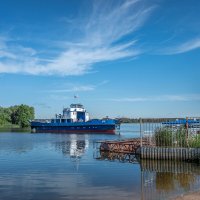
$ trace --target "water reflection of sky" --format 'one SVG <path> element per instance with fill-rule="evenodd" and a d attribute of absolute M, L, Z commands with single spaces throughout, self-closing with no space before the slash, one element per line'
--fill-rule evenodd
<path fill-rule="evenodd" d="M 56 199 L 136 199 L 162 199 L 166 199 L 179 193 L 197 189 L 200 186 L 199 181 L 200 170 L 198 166 L 192 164 L 188 164 L 158 163 L 152 163 L 144 162 L 140 164 L 134 164 L 126 162 L 110 161 L 107 159 L 95 159 L 95 150 L 93 144 L 94 141 L 109 139 L 116 139 L 128 137 L 133 133 L 125 132 L 120 135 L 85 135 L 45 134 L 9 133 L 0 133 L 0 199 Z M 129 126 L 123 128 L 127 130 L 131 128 L 130 124 Z M 187 171 L 185 172 L 177 170 L 180 168 Z M 169 171 L 162 171 L 166 168 Z M 140 192 L 143 191 L 143 196 Z"/>

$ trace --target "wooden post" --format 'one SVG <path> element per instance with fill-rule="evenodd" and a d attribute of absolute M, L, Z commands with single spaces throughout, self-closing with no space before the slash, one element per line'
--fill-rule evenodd
<path fill-rule="evenodd" d="M 141 200 L 144 200 L 144 188 L 143 190 L 144 184 L 144 177 L 142 167 L 140 168 L 141 174 L 141 178 L 140 176 L 141 180 Z M 141 167 L 141 164 L 140 165 Z"/>
<path fill-rule="evenodd" d="M 185 126 L 186 130 L 186 141 L 188 147 L 188 117 L 186 117 L 186 122 Z"/>
<path fill-rule="evenodd" d="M 142 119 L 140 117 L 140 147 L 142 147 L 142 135 L 143 137 L 142 132 Z"/>

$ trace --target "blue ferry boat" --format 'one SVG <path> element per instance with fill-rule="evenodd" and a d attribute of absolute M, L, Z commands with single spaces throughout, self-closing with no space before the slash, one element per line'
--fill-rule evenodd
<path fill-rule="evenodd" d="M 120 125 L 117 120 L 111 119 L 106 118 L 101 120 L 97 119 L 90 119 L 89 113 L 85 109 L 82 104 L 71 104 L 69 108 L 64 108 L 63 110 L 63 114 L 56 114 L 55 118 L 54 118 L 50 120 L 36 120 L 31 122 L 31 128 L 32 132 L 39 133 L 37 132 L 46 133 L 83 133 L 81 132 L 88 133 L 109 133 L 114 134 L 116 129 L 119 129 Z"/>
<path fill-rule="evenodd" d="M 183 125 L 187 126 L 186 125 L 191 128 L 200 128 L 200 119 L 177 119 L 174 121 L 163 122 L 162 124 L 172 126 L 176 126 Z"/>

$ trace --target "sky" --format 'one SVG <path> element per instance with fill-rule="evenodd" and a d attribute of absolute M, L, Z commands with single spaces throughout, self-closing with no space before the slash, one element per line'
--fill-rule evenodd
<path fill-rule="evenodd" d="M 7 107 L 12 105 L 25 104 L 34 106 L 36 118 L 51 118 L 57 113 L 61 113 L 63 108 L 68 106 L 72 103 L 82 103 L 93 118 L 106 116 L 113 117 L 196 117 L 200 116 L 200 0 L 194 0 L 72 0 L 0 0 L 0 106 Z M 79 97 L 74 99 L 74 95 Z"/>

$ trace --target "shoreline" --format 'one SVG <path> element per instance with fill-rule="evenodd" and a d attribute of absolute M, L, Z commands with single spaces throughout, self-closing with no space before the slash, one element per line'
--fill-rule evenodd
<path fill-rule="evenodd" d="M 178 196 L 170 200 L 199 200 L 200 198 L 200 189 L 199 191 L 191 192 L 188 193 L 183 195 Z"/>
<path fill-rule="evenodd" d="M 31 132 L 31 128 L 30 127 L 24 128 L 22 128 L 15 126 L 11 127 L 0 127 L 0 133 L 3 132 Z"/>

